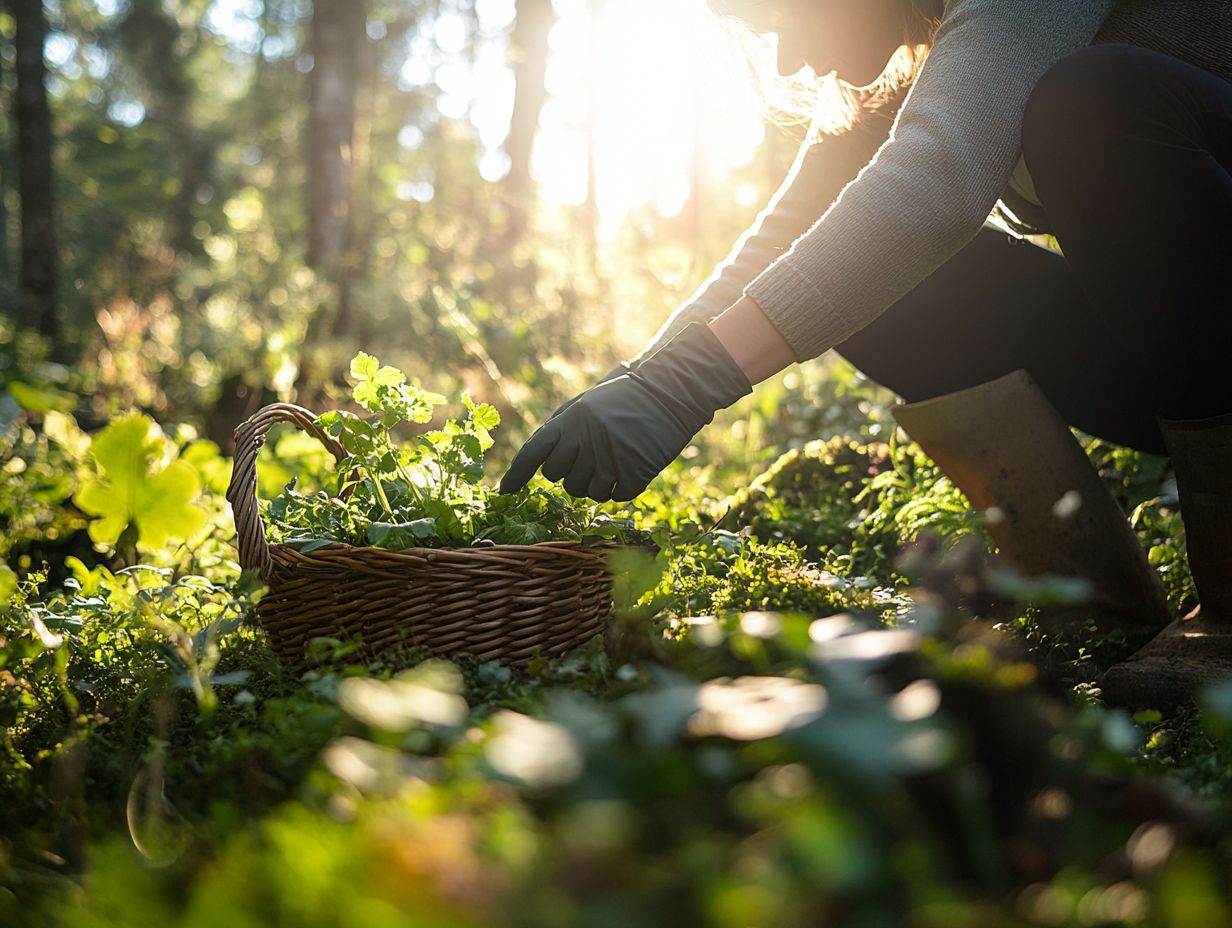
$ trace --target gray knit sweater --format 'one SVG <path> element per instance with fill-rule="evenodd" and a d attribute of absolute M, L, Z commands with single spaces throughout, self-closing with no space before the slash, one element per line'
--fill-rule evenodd
<path fill-rule="evenodd" d="M 803 149 L 782 187 L 722 266 L 665 325 L 650 347 L 656 347 L 690 321 L 712 319 L 746 291 L 785 337 L 799 361 L 815 357 L 864 327 L 961 249 L 978 233 L 1014 174 L 1020 158 L 1020 129 L 1028 98 L 1039 79 L 1063 57 L 1093 42 L 1121 42 L 1164 51 L 1232 81 L 1232 0 L 949 0 L 929 58 L 892 124 L 874 124 Z"/>

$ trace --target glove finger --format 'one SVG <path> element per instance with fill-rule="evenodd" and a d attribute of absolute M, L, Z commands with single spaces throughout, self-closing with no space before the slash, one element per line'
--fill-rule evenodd
<path fill-rule="evenodd" d="M 591 479 L 585 496 L 596 502 L 607 502 L 613 498 L 614 486 L 616 481 L 614 476 L 608 471 L 600 470 Z"/>
<path fill-rule="evenodd" d="M 576 436 L 571 433 L 566 435 L 562 431 L 562 437 L 555 445 L 542 464 L 542 473 L 545 478 L 553 482 L 558 482 L 571 471 L 580 449 Z"/>
<path fill-rule="evenodd" d="M 585 497 L 595 470 L 594 454 L 581 449 L 570 470 L 566 475 L 563 482 L 564 489 L 571 495 L 580 498 Z"/>
<path fill-rule="evenodd" d="M 619 502 L 630 502 L 642 493 L 647 487 L 650 481 L 636 476 L 628 475 L 617 481 L 610 498 Z"/>
<path fill-rule="evenodd" d="M 509 468 L 500 483 L 500 493 L 516 492 L 525 486 L 544 461 L 555 449 L 560 441 L 561 431 L 558 426 L 545 423 L 527 441 L 515 456 Z"/>

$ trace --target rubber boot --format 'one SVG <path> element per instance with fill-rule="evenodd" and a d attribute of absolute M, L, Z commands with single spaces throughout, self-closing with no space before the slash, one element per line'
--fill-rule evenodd
<path fill-rule="evenodd" d="M 1026 576 L 1058 575 L 1088 580 L 1096 596 L 1087 609 L 1098 612 L 1101 626 L 1151 630 L 1163 627 L 1171 619 L 1163 589 L 1126 517 L 1060 415 L 1027 372 L 1019 370 L 989 383 L 894 409 L 898 423 L 943 470 L 977 510 L 990 511 L 987 528 L 1002 555 Z"/>
<path fill-rule="evenodd" d="M 1127 661 L 1108 670 L 1101 682 L 1107 702 L 1138 708 L 1173 709 L 1188 702 L 1206 684 L 1224 678 L 1232 679 L 1232 414 L 1211 419 L 1184 421 L 1161 420 L 1160 424 L 1172 461 L 1179 493 L 1188 558 L 1201 603 L 1197 611 L 1175 621 Z"/>

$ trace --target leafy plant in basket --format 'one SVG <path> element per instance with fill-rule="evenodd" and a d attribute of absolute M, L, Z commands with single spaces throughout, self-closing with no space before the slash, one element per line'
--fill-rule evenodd
<path fill-rule="evenodd" d="M 310 552 L 333 542 L 395 550 L 428 548 L 532 544 L 549 541 L 634 544 L 648 540 L 630 519 L 615 518 L 575 499 L 547 481 L 537 481 L 519 493 L 502 495 L 482 482 L 484 454 L 494 444 L 490 432 L 500 424 L 500 413 L 488 403 L 477 404 L 464 394 L 465 416 L 446 421 L 441 428 L 422 432 L 406 442 L 398 442 L 390 431 L 405 424 L 426 425 L 446 397 L 409 383 L 403 373 L 362 352 L 351 362 L 354 400 L 368 415 L 335 410 L 316 417 L 317 426 L 337 441 L 346 454 L 338 463 L 342 480 L 337 494 L 298 492 L 294 479 L 268 506 L 269 540 Z"/>

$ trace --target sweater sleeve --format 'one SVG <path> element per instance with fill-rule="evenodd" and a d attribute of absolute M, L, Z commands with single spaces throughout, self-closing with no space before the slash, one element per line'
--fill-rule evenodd
<path fill-rule="evenodd" d="M 784 181 L 749 229 L 738 240 L 727 257 L 684 303 L 667 320 L 638 357 L 647 357 L 693 321 L 708 323 L 740 298 L 746 286 L 789 248 L 792 242 L 809 229 L 834 201 L 840 192 L 868 162 L 888 136 L 891 121 L 886 116 L 874 116 L 867 123 L 848 133 L 803 144 Z"/>
<path fill-rule="evenodd" d="M 782 257 L 745 288 L 802 361 L 819 355 L 864 327 L 954 255 L 978 233 L 1010 177 L 1021 148 L 1021 124 L 1031 92 L 1041 77 L 1063 57 L 1088 45 L 1117 0 L 950 0 L 928 59 L 900 111 L 889 139 L 823 217 Z"/>

